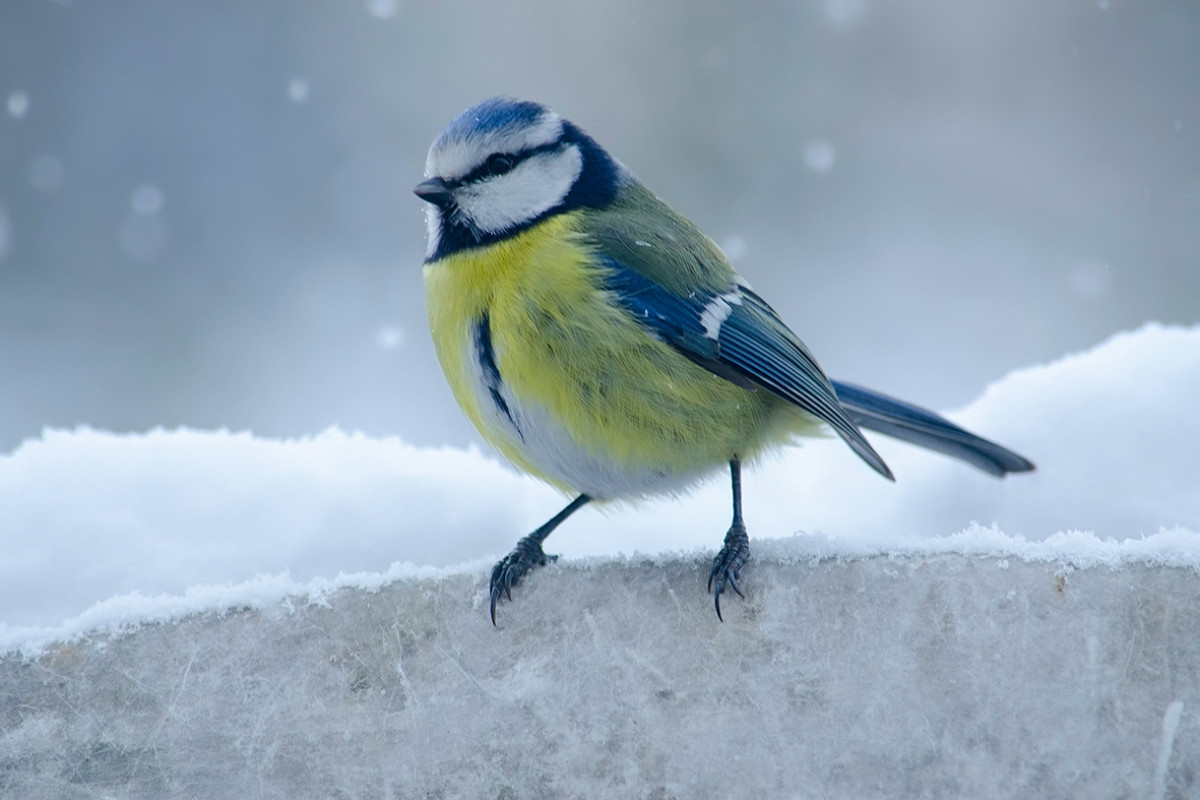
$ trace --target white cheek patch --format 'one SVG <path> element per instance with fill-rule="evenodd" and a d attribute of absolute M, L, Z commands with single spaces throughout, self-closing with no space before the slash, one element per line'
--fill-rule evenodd
<path fill-rule="evenodd" d="M 428 153 L 425 173 L 426 177 L 441 177 L 449 181 L 460 179 L 480 166 L 493 153 L 514 154 L 553 143 L 559 139 L 563 130 L 563 119 L 555 112 L 545 112 L 535 123 L 506 130 L 488 131 L 449 141 L 436 141 Z"/>
<path fill-rule="evenodd" d="M 460 214 L 478 231 L 489 234 L 497 234 L 534 219 L 562 202 L 572 188 L 582 169 L 582 156 L 577 146 L 571 145 L 560 150 L 540 153 L 527 158 L 506 174 L 465 186 L 457 192 L 456 201 Z"/>
<path fill-rule="evenodd" d="M 706 305 L 700 315 L 700 321 L 705 331 L 705 336 L 714 341 L 719 338 L 720 330 L 723 324 L 733 312 L 733 306 L 742 304 L 742 296 L 737 290 L 720 295 Z"/>

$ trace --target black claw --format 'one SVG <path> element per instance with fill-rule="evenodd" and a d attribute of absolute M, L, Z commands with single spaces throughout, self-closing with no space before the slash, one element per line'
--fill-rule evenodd
<path fill-rule="evenodd" d="M 744 599 L 744 595 L 738 586 L 737 581 L 740 570 L 749 559 L 750 553 L 748 536 L 744 525 L 736 521 L 725 537 L 724 545 L 714 559 L 708 582 L 708 590 L 713 593 L 715 610 L 719 620 L 723 622 L 720 605 L 720 598 L 727 585 L 740 597 Z"/>
<path fill-rule="evenodd" d="M 527 572 L 535 568 L 557 559 L 557 556 L 547 556 L 538 540 L 530 536 L 521 539 L 510 553 L 494 566 L 489 580 L 490 608 L 491 621 L 496 625 L 496 605 L 502 593 L 511 603 L 512 599 L 511 590 Z"/>

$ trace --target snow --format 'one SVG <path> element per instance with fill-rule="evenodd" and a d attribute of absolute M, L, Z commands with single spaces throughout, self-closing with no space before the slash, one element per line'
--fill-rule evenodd
<path fill-rule="evenodd" d="M 376 18 L 385 19 L 395 16 L 398 9 L 398 5 L 397 0 L 367 0 L 367 7 L 370 14 Z"/>
<path fill-rule="evenodd" d="M 302 78 L 293 78 L 288 84 L 287 90 L 289 99 L 298 104 L 302 104 L 307 101 L 310 89 L 308 82 Z"/>
<path fill-rule="evenodd" d="M 225 431 L 159 430 L 126 435 L 82 428 L 48 431 L 0 458 L 0 647 L 36 656 L 51 642 L 214 610 L 275 607 L 289 597 L 310 604 L 348 586 L 375 590 L 394 581 L 468 575 L 479 583 L 491 562 L 566 503 L 561 495 L 474 449 L 416 448 L 402 441 L 331 430 L 310 438 L 282 441 Z M 744 476 L 746 517 L 759 559 L 867 559 L 879 554 L 925 557 L 961 554 L 1052 565 L 1064 575 L 1075 569 L 1151 565 L 1200 569 L 1200 467 L 1194 451 L 1200 432 L 1193 406 L 1200 393 L 1200 329 L 1146 325 L 1077 355 L 1012 373 L 951 418 L 1034 459 L 1038 472 L 997 481 L 967 467 L 880 437 L 872 439 L 899 479 L 895 485 L 880 480 L 835 439 L 784 450 Z M 553 535 L 547 549 L 597 567 L 621 553 L 663 553 L 667 562 L 717 548 L 730 516 L 727 479 L 721 476 L 688 497 L 580 512 Z"/>
<path fill-rule="evenodd" d="M 586 508 L 553 535 L 550 549 L 568 556 L 521 585 L 494 629 L 487 619 L 486 574 L 495 558 L 564 503 L 554 492 L 473 449 L 426 448 L 334 430 L 307 439 L 278 441 L 227 431 L 158 430 L 135 434 L 52 430 L 0 458 L 0 781 L 0 796 L 29 798 L 296 797 L 821 797 L 1195 797 L 1200 749 L 1200 470 L 1190 452 L 1197 440 L 1191 405 L 1200 394 L 1200 330 L 1147 325 L 1075 356 L 1008 375 L 952 417 L 1033 457 L 1039 472 L 1001 481 L 876 436 L 899 481 L 883 482 L 834 439 L 783 452 L 743 478 L 754 554 L 719 623 L 704 588 L 708 565 L 729 521 L 725 478 L 686 497 L 598 513 Z"/>
<path fill-rule="evenodd" d="M 28 95 L 21 91 L 14 91 L 9 94 L 6 101 L 6 106 L 9 114 L 13 117 L 19 119 L 25 116 L 29 106 Z"/>
<path fill-rule="evenodd" d="M 947 555 L 805 560 L 775 558 L 793 545 L 770 541 L 746 568 L 746 599 L 730 602 L 720 624 L 703 589 L 708 556 L 575 562 L 547 567 L 502 612 L 498 630 L 489 624 L 479 573 L 447 573 L 328 593 L 316 601 L 190 615 L 170 625 L 144 625 L 132 634 L 51 646 L 36 662 L 0 658 L 0 794 L 30 800 L 201 798 L 721 798 L 1183 798 L 1196 797 L 1200 751 L 1200 573 L 1133 564 L 1064 574 L 1056 565 Z"/>

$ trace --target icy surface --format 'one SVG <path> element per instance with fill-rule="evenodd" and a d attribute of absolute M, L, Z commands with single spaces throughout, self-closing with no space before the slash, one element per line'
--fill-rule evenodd
<path fill-rule="evenodd" d="M 1196 570 L 1135 564 L 1070 570 L 1048 563 L 970 556 L 819 558 L 806 541 L 763 542 L 745 574 L 746 601 L 732 600 L 719 624 L 704 590 L 707 556 L 562 563 L 546 568 L 501 609 L 499 629 L 487 623 L 482 571 L 407 579 L 369 590 L 342 589 L 311 603 L 301 598 L 148 626 L 118 638 L 97 637 L 51 648 L 34 663 L 13 654 L 0 661 L 0 796 L 18 798 L 513 798 L 1122 798 L 1189 798 L 1200 792 L 1200 580 Z"/>
<path fill-rule="evenodd" d="M 90 430 L 50 431 L 0 461 L 0 798 L 757 797 L 1193 797 L 1200 793 L 1200 472 L 1193 405 L 1200 392 L 1200 330 L 1149 326 L 1072 357 L 1009 375 L 954 418 L 1029 455 L 1040 471 L 999 482 L 952 462 L 876 438 L 900 482 L 881 482 L 836 440 L 789 450 L 744 479 L 754 555 L 720 625 L 704 588 L 708 562 L 728 523 L 728 489 L 722 479 L 690 496 L 633 509 L 585 510 L 553 536 L 550 549 L 570 557 L 532 576 L 500 610 L 499 630 L 488 624 L 484 589 L 490 562 L 563 503 L 553 492 L 475 451 L 424 448 L 334 431 L 303 441 L 272 441 L 241 433 L 176 430 L 123 435 Z"/>
<path fill-rule="evenodd" d="M 244 433 L 179 430 L 127 435 L 80 429 L 48 432 L 0 460 L 0 649 L 25 648 L 94 628 L 244 603 L 256 604 L 323 587 L 378 581 L 391 563 L 391 577 L 414 574 L 416 565 L 438 567 L 495 559 L 565 503 L 558 494 L 477 451 L 425 448 L 335 431 L 299 441 L 266 440 Z M 998 481 L 952 461 L 879 437 L 873 438 L 899 478 L 895 485 L 879 479 L 837 440 L 819 441 L 785 451 L 744 476 L 747 523 L 754 540 L 805 532 L 821 537 L 827 554 L 898 552 L 993 553 L 1086 563 L 1129 561 L 1183 565 L 1200 563 L 1200 431 L 1194 406 L 1200 394 L 1200 330 L 1148 326 L 1106 341 L 1091 351 L 1007 376 L 953 418 L 1026 454 L 1038 463 L 1038 472 Z M 716 549 L 729 522 L 728 480 L 720 476 L 691 496 L 601 512 L 586 507 L 553 535 L 549 548 L 567 557 Z"/>

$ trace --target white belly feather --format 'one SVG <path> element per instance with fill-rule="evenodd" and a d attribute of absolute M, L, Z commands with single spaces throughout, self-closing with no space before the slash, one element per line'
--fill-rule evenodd
<path fill-rule="evenodd" d="M 645 467 L 627 465 L 585 447 L 546 409 L 537 401 L 520 399 L 504 381 L 485 338 L 476 333 L 471 342 L 475 352 L 467 360 L 470 389 L 474 394 L 491 439 L 504 441 L 535 468 L 558 482 L 597 499 L 635 498 L 642 495 L 683 491 L 710 469 L 691 469 L 684 472 L 671 472 L 657 465 Z"/>

